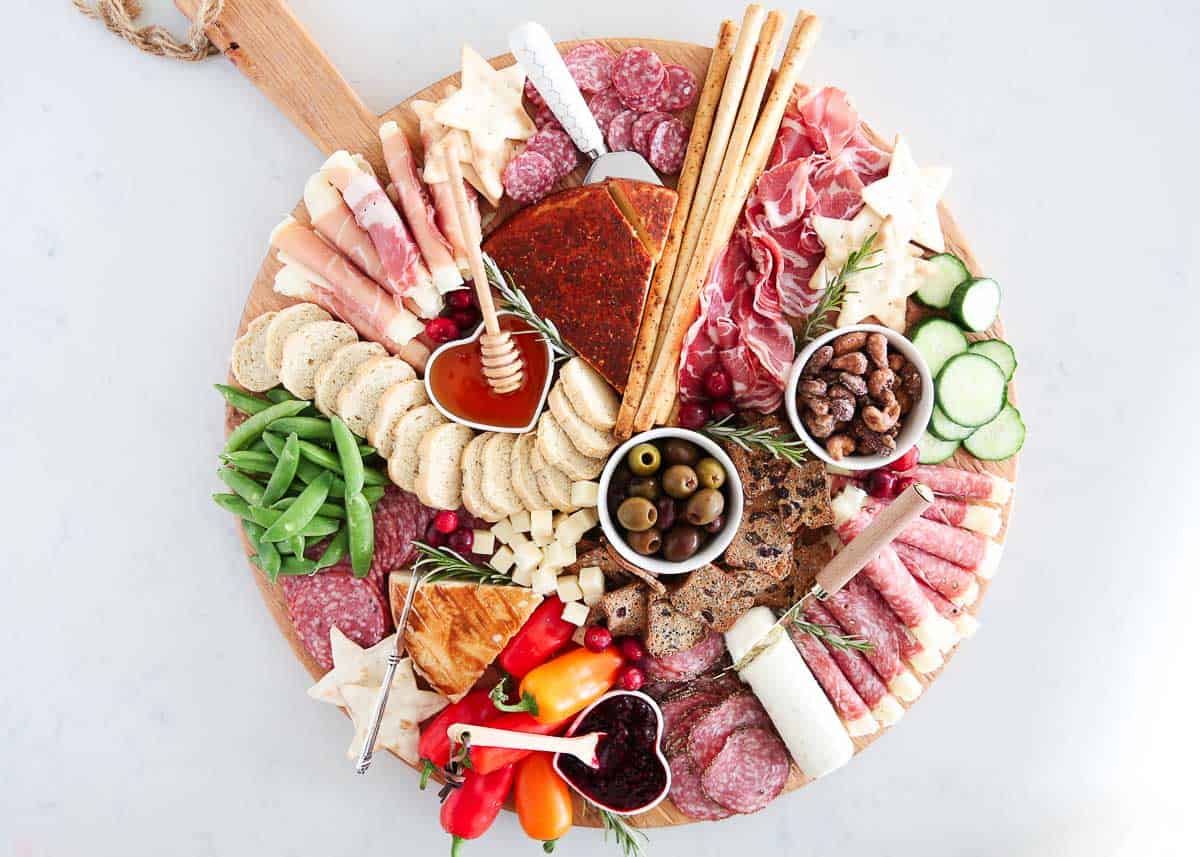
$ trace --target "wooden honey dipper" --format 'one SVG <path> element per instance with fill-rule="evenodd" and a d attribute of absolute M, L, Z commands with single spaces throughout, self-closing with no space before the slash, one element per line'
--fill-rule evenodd
<path fill-rule="evenodd" d="M 471 215 L 459 159 L 458 140 L 450 139 L 445 151 L 446 169 L 456 213 L 466 248 L 473 284 L 486 331 L 479 338 L 483 371 L 488 383 L 496 393 L 505 394 L 514 392 L 521 387 L 523 380 L 523 360 L 509 332 L 500 328 L 491 290 L 484 267 L 480 248 L 482 237 L 477 230 L 476 220 Z"/>

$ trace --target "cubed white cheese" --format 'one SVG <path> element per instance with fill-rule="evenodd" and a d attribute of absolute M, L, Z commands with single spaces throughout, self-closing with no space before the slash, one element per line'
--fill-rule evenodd
<path fill-rule="evenodd" d="M 507 547 L 502 547 L 492 555 L 489 563 L 496 571 L 503 574 L 513 567 L 515 560 L 512 550 Z"/>
<path fill-rule="evenodd" d="M 542 551 L 535 545 L 530 542 L 526 541 L 514 548 L 515 561 L 517 569 L 525 569 L 532 570 L 542 563 Z"/>
<path fill-rule="evenodd" d="M 550 544 L 545 553 L 545 563 L 559 568 L 563 568 L 572 564 L 576 561 L 576 552 L 574 544 L 568 545 L 560 540 L 556 540 Z"/>
<path fill-rule="evenodd" d="M 582 509 L 572 514 L 557 527 L 555 535 L 557 540 L 569 545 L 577 544 L 589 530 L 599 522 L 599 516 L 595 509 Z"/>
<path fill-rule="evenodd" d="M 557 578 L 556 569 L 543 565 L 535 570 L 532 574 L 532 578 L 531 585 L 534 592 L 541 595 L 549 595 L 555 593 L 557 588 Z"/>
<path fill-rule="evenodd" d="M 580 570 L 578 580 L 582 595 L 582 599 L 589 607 L 597 604 L 602 600 L 605 589 L 605 584 L 603 574 L 600 568 L 596 566 L 589 566 Z"/>
<path fill-rule="evenodd" d="M 517 539 L 518 535 L 516 531 L 509 520 L 505 519 L 498 522 L 492 526 L 491 531 L 500 542 L 510 545 Z"/>
<path fill-rule="evenodd" d="M 495 544 L 496 540 L 491 530 L 473 529 L 472 553 L 485 556 L 490 555 L 495 551 Z"/>
<path fill-rule="evenodd" d="M 523 533 L 530 531 L 530 512 L 523 510 L 510 515 L 509 523 L 516 532 Z"/>
<path fill-rule="evenodd" d="M 580 507 L 593 507 L 597 506 L 598 500 L 598 492 L 599 486 L 597 482 L 591 481 L 579 481 L 572 483 L 570 497 L 572 505 Z"/>
<path fill-rule="evenodd" d="M 574 601 L 565 604 L 561 615 L 563 620 L 582 627 L 587 620 L 590 611 L 588 606 L 579 601 Z"/>
<path fill-rule="evenodd" d="M 534 510 L 530 515 L 531 526 L 530 533 L 534 543 L 544 547 L 553 541 L 553 516 L 551 510 Z"/>
<path fill-rule="evenodd" d="M 529 569 L 514 569 L 511 578 L 515 585 L 528 587 L 531 586 L 533 571 Z"/>
<path fill-rule="evenodd" d="M 583 597 L 583 593 L 580 587 L 577 575 L 562 575 L 557 578 L 556 587 L 558 596 L 563 602 L 580 601 Z"/>
<path fill-rule="evenodd" d="M 553 526 L 555 530 L 569 517 L 569 513 L 559 511 L 554 513 L 553 518 Z"/>

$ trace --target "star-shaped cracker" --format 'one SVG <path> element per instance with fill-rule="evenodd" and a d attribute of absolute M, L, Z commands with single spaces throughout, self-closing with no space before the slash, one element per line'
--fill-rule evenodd
<path fill-rule="evenodd" d="M 862 192 L 862 200 L 880 217 L 890 216 L 894 219 L 897 236 L 902 242 L 914 241 L 936 252 L 944 252 L 945 246 L 937 209 L 937 205 L 951 178 L 951 169 L 944 167 L 918 167 L 904 138 L 897 134 L 887 177 L 866 186 Z"/>
<path fill-rule="evenodd" d="M 330 638 L 334 667 L 306 692 L 314 700 L 341 706 L 346 704 L 341 693 L 341 687 L 348 685 L 380 686 L 387 666 L 387 656 L 395 647 L 395 634 L 367 649 L 363 649 L 347 637 L 335 626 L 331 626 Z"/>
<path fill-rule="evenodd" d="M 419 724 L 446 707 L 447 700 L 436 692 L 422 690 L 417 687 L 411 659 L 406 658 L 398 664 L 374 748 L 390 750 L 412 765 L 418 761 Z M 355 735 L 347 751 L 348 758 L 357 758 L 361 752 L 371 720 L 380 686 L 346 685 L 340 689 L 355 727 Z"/>
<path fill-rule="evenodd" d="M 446 126 L 466 131 L 473 137 L 491 138 L 495 137 L 518 140 L 528 139 L 537 130 L 523 108 L 521 92 L 512 85 L 513 73 L 498 71 L 468 45 L 464 45 L 462 53 L 461 89 L 438 104 L 434 115 L 438 122 Z"/>
<path fill-rule="evenodd" d="M 434 117 L 437 105 L 431 102 L 418 100 L 412 103 L 411 107 L 421 123 L 426 124 L 434 131 L 434 143 L 425 153 L 422 177 L 426 183 L 444 182 L 448 180 L 444 158 L 446 152 L 452 144 L 457 147 L 463 178 L 494 206 L 498 205 L 503 189 L 501 175 L 504 167 L 512 156 L 512 143 L 504 140 L 503 162 L 485 168 L 488 176 L 487 181 L 476 167 L 474 159 L 477 155 L 470 136 L 466 131 L 441 125 Z M 486 164 L 496 155 L 482 152 Z"/>

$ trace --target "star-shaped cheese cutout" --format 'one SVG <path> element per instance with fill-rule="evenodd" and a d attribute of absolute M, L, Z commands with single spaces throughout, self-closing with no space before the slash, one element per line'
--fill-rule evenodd
<path fill-rule="evenodd" d="M 313 700 L 341 706 L 345 704 L 340 688 L 347 685 L 365 685 L 378 687 L 382 682 L 387 663 L 387 656 L 395 648 L 395 634 L 364 650 L 343 634 L 337 626 L 331 626 L 330 637 L 334 668 L 328 672 L 313 686 L 306 691 Z"/>
<path fill-rule="evenodd" d="M 462 69 L 460 90 L 439 103 L 434 114 L 437 121 L 446 126 L 467 131 L 473 137 L 495 137 L 519 140 L 527 139 L 537 130 L 523 108 L 521 92 L 511 85 L 512 74 L 498 71 L 468 45 L 464 45 L 462 51 Z"/>
<path fill-rule="evenodd" d="M 880 217 L 892 216 L 898 237 L 903 242 L 914 241 L 936 252 L 944 252 L 945 246 L 937 209 L 937 205 L 951 178 L 951 169 L 944 167 L 918 167 L 913 159 L 909 146 L 902 136 L 897 135 L 887 176 L 866 186 L 862 192 L 862 200 Z"/>
<path fill-rule="evenodd" d="M 406 658 L 398 663 L 374 748 L 390 750 L 412 765 L 418 761 L 419 724 L 446 707 L 447 700 L 436 692 L 422 690 L 417 687 L 411 659 Z M 347 752 L 349 759 L 357 758 L 361 752 L 371 720 L 379 690 L 377 685 L 345 685 L 341 690 L 356 730 Z"/>

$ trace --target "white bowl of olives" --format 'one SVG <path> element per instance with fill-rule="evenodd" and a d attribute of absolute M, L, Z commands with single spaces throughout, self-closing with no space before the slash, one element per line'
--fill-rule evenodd
<path fill-rule="evenodd" d="M 638 434 L 623 444 L 611 455 L 600 477 L 598 510 L 603 533 L 625 560 L 652 573 L 665 575 L 686 573 L 717 559 L 733 539 L 743 514 L 743 490 L 732 461 L 716 443 L 697 432 L 674 427 L 665 427 Z"/>

